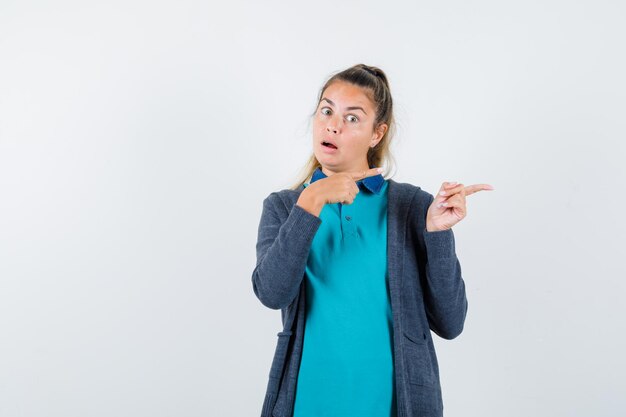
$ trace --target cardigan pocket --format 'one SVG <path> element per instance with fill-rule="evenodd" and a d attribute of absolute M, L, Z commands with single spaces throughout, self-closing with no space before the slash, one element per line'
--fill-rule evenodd
<path fill-rule="evenodd" d="M 411 334 L 403 330 L 404 338 L 405 357 L 407 365 L 409 382 L 416 385 L 425 385 L 432 386 L 437 384 L 435 373 L 431 360 L 427 335 L 422 332 Z"/>
<path fill-rule="evenodd" d="M 292 334 L 292 331 L 282 331 L 277 333 L 278 340 L 277 342 L 274 356 L 270 370 L 270 378 L 280 379 L 284 370 L 290 338 Z"/>

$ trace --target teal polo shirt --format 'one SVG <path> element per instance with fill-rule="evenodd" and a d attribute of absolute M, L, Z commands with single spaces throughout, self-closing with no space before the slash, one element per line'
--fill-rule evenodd
<path fill-rule="evenodd" d="M 351 204 L 325 204 L 319 216 L 322 221 L 314 237 L 307 262 L 305 279 L 306 291 L 306 317 L 303 349 L 295 395 L 294 417 L 343 417 L 348 416 L 371 417 L 396 417 L 393 357 L 393 326 L 387 274 L 387 193 L 388 183 L 381 174 L 357 181 L 360 190 Z M 311 183 L 327 176 L 318 167 L 311 179 Z"/>

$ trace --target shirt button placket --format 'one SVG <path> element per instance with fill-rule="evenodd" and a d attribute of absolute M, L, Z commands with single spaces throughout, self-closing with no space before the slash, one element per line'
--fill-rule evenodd
<path fill-rule="evenodd" d="M 354 223 L 354 219 L 353 217 L 351 208 L 348 206 L 344 206 L 342 215 L 343 215 L 341 220 L 343 227 L 342 226 L 344 233 L 344 237 L 357 237 L 356 227 Z"/>

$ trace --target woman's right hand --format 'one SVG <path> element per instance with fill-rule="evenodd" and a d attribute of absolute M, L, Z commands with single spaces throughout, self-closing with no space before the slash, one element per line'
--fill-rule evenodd
<path fill-rule="evenodd" d="M 334 174 L 316 181 L 305 188 L 302 192 L 296 204 L 318 217 L 325 204 L 339 203 L 346 204 L 351 204 L 360 190 L 355 182 L 364 178 L 380 174 L 383 168 L 371 168 L 364 171 Z"/>

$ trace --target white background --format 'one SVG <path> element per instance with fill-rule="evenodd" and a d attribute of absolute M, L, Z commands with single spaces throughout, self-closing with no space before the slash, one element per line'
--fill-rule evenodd
<path fill-rule="evenodd" d="M 393 148 L 397 163 L 394 180 L 413 183 L 434 194 L 443 181 L 492 184 L 496 189 L 468 196 L 468 216 L 453 228 L 470 306 L 463 334 L 450 342 L 435 336 L 446 416 L 619 416 L 624 408 L 626 286 L 624 202 L 626 110 L 625 5 L 618 1 L 596 1 L 297 2 L 117 1 L 3 1 L 0 5 L 0 417 L 171 416 L 258 416 L 281 321 L 279 311 L 267 309 L 254 296 L 251 282 L 262 199 L 294 182 L 312 148 L 308 120 L 321 84 L 333 73 L 360 62 L 381 67 L 389 76 L 399 128 Z"/>

